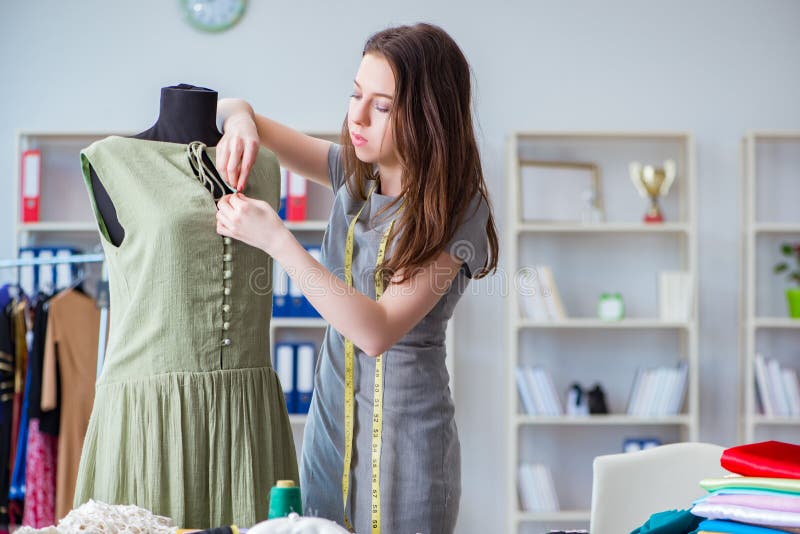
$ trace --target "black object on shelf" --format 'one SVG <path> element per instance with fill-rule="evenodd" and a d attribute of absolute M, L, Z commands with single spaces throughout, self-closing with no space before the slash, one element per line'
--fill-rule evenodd
<path fill-rule="evenodd" d="M 607 414 L 609 413 L 606 401 L 605 393 L 601 385 L 596 383 L 587 393 L 587 398 L 590 414 Z"/>

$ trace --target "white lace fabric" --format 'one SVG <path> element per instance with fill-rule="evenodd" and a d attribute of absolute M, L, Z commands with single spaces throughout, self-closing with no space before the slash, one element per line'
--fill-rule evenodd
<path fill-rule="evenodd" d="M 15 531 L 15 534 L 72 534 L 76 533 L 89 534 L 175 534 L 178 530 L 170 518 L 158 516 L 142 508 L 132 505 L 111 505 L 93 500 L 89 501 L 70 512 L 67 516 L 60 520 L 57 526 L 52 526 L 41 529 L 35 529 L 31 527 L 23 527 Z"/>

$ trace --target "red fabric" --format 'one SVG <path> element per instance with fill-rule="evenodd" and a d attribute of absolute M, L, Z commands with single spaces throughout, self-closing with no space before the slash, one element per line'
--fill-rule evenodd
<path fill-rule="evenodd" d="M 42 433 L 39 429 L 39 419 L 31 419 L 29 426 L 28 443 L 26 462 L 26 496 L 24 512 L 22 520 L 23 525 L 39 529 L 55 524 L 55 509 L 56 473 L 58 438 Z"/>
<path fill-rule="evenodd" d="M 800 445 L 774 441 L 759 442 L 730 448 L 724 451 L 721 458 L 722 467 L 734 473 L 746 476 L 800 479 Z"/>
<path fill-rule="evenodd" d="M 8 509 L 9 525 L 13 527 L 14 526 L 20 526 L 21 524 L 20 520 L 21 520 L 23 513 L 23 505 L 22 501 L 13 500 L 9 502 Z"/>

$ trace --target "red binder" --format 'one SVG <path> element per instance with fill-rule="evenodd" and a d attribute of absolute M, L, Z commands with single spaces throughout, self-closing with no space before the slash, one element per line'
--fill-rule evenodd
<path fill-rule="evenodd" d="M 21 168 L 21 192 L 22 222 L 39 222 L 39 216 L 40 192 L 41 170 L 41 151 L 37 149 L 33 150 L 27 150 L 22 153 Z"/>
<path fill-rule="evenodd" d="M 292 173 L 287 173 L 288 189 L 286 212 L 286 219 L 289 221 L 305 221 L 307 214 L 307 186 L 306 179 L 299 175 Z"/>

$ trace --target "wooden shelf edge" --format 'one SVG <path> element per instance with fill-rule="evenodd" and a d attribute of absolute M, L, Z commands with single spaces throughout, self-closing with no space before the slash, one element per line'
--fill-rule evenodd
<path fill-rule="evenodd" d="M 657 319 L 625 319 L 618 321 L 606 321 L 598 319 L 590 319 L 570 319 L 549 322 L 526 319 L 519 319 L 517 323 L 518 329 L 556 329 L 560 328 L 567 329 L 571 328 L 602 329 L 687 329 L 691 327 L 694 321 L 664 321 Z"/>
<path fill-rule="evenodd" d="M 535 416 L 520 414 L 515 414 L 516 426 L 599 426 L 603 425 L 614 426 L 655 426 L 659 425 L 668 426 L 688 426 L 692 424 L 691 417 L 687 414 L 664 416 L 630 416 L 621 414 L 578 416 Z"/>
<path fill-rule="evenodd" d="M 574 521 L 579 522 L 589 521 L 591 516 L 590 510 L 563 510 L 565 511 L 547 512 L 538 512 L 518 511 L 516 519 L 521 523 L 527 522 Z"/>

